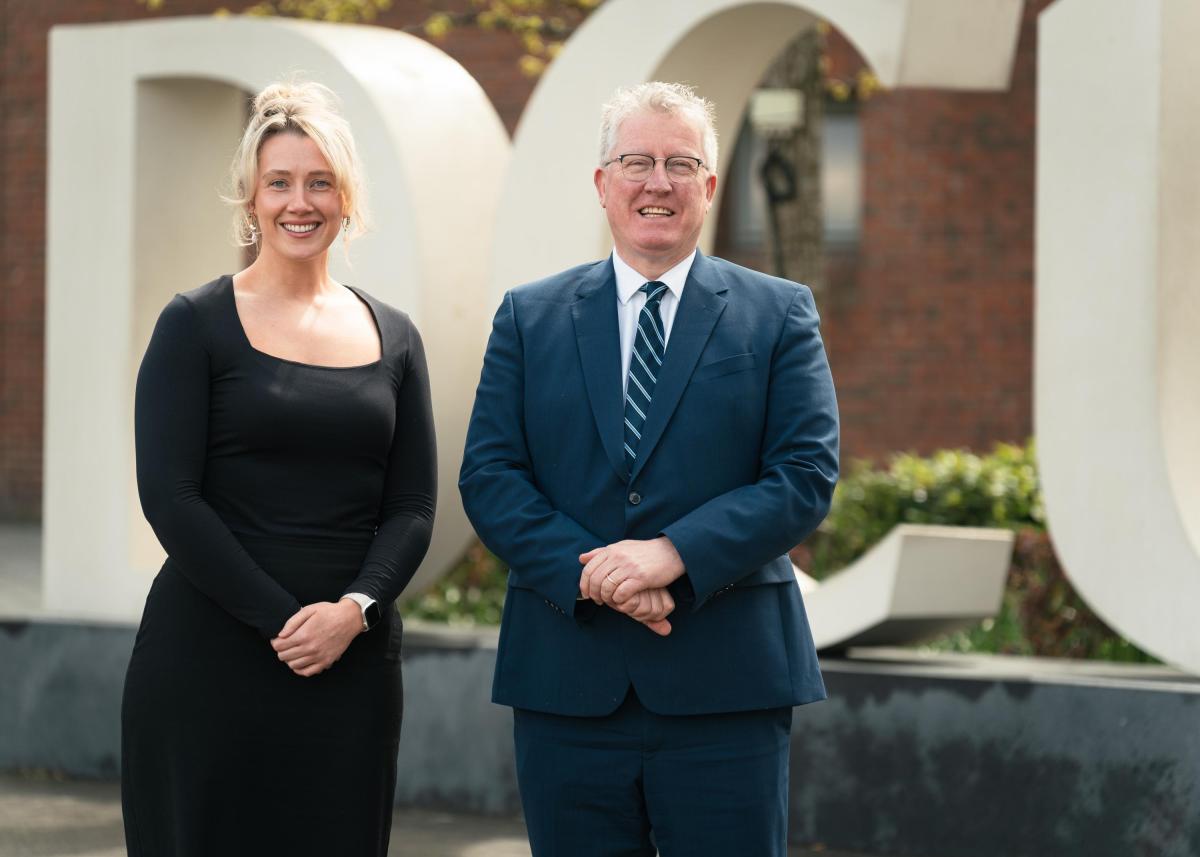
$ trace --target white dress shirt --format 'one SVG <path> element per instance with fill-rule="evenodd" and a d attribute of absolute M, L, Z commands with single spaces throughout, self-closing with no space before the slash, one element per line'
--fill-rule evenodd
<path fill-rule="evenodd" d="M 639 316 L 648 296 L 639 290 L 648 280 L 627 264 L 614 250 L 612 257 L 615 274 L 618 303 L 617 307 L 622 365 L 622 382 L 624 390 L 628 383 L 628 375 Z M 669 343 L 673 322 L 685 284 L 696 255 L 694 251 L 655 280 L 665 284 L 668 290 L 661 298 L 659 310 L 664 330 L 664 340 Z"/>

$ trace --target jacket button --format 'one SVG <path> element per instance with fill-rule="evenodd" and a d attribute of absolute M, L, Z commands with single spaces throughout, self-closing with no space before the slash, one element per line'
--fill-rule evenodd
<path fill-rule="evenodd" d="M 633 505 L 637 505 L 641 503 L 642 498 L 640 494 L 636 492 L 631 492 L 628 496 L 628 501 Z"/>

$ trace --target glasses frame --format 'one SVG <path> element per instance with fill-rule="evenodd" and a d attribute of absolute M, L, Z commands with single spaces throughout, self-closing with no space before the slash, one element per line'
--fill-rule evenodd
<path fill-rule="evenodd" d="M 642 153 L 632 152 L 617 156 L 604 162 L 601 166 L 606 167 L 614 163 L 619 163 L 621 170 L 622 177 L 629 181 L 643 182 L 648 181 L 659 161 L 664 162 L 664 167 L 668 180 L 674 183 L 682 183 L 696 179 L 700 170 L 708 168 L 703 160 L 694 156 L 676 155 L 661 157 L 655 157 Z M 645 178 L 639 179 L 629 177 L 625 172 L 626 168 L 624 159 L 633 157 L 646 158 L 652 160 L 651 171 Z M 678 159 L 696 162 L 696 173 L 687 177 L 675 178 L 665 166 L 666 162 Z"/>

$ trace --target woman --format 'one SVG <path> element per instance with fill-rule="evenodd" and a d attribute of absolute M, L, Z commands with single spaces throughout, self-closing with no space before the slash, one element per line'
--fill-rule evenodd
<path fill-rule="evenodd" d="M 359 166 L 349 129 L 324 86 L 273 84 L 258 95 L 232 170 L 238 238 L 259 248 L 253 265 L 172 299 L 160 317 L 138 374 L 135 414 L 137 477 L 144 512 L 169 556 L 151 587 L 127 675 L 123 706 L 123 806 L 129 854 L 139 857 L 198 855 L 386 855 L 388 844 L 402 701 L 399 655 L 401 624 L 392 604 L 420 563 L 429 543 L 434 507 L 436 461 L 427 372 L 421 341 L 407 315 L 329 277 L 328 250 L 339 234 L 360 228 L 364 217 Z"/>

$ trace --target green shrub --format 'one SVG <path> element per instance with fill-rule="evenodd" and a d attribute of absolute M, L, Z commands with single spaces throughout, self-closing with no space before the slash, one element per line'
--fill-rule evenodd
<path fill-rule="evenodd" d="M 807 544 L 809 554 L 801 565 L 817 579 L 846 566 L 880 540 L 899 523 L 908 523 L 1044 529 L 1044 514 L 1032 443 L 1025 447 L 1002 444 L 985 457 L 961 450 L 940 451 L 927 458 L 909 454 L 896 454 L 886 470 L 874 470 L 868 462 L 857 462 L 838 484 L 829 515 Z"/>
<path fill-rule="evenodd" d="M 473 540 L 463 556 L 447 574 L 419 596 L 404 604 L 401 610 L 405 616 L 457 625 L 497 625 L 500 621 L 506 589 L 507 568 L 477 540 Z"/>

